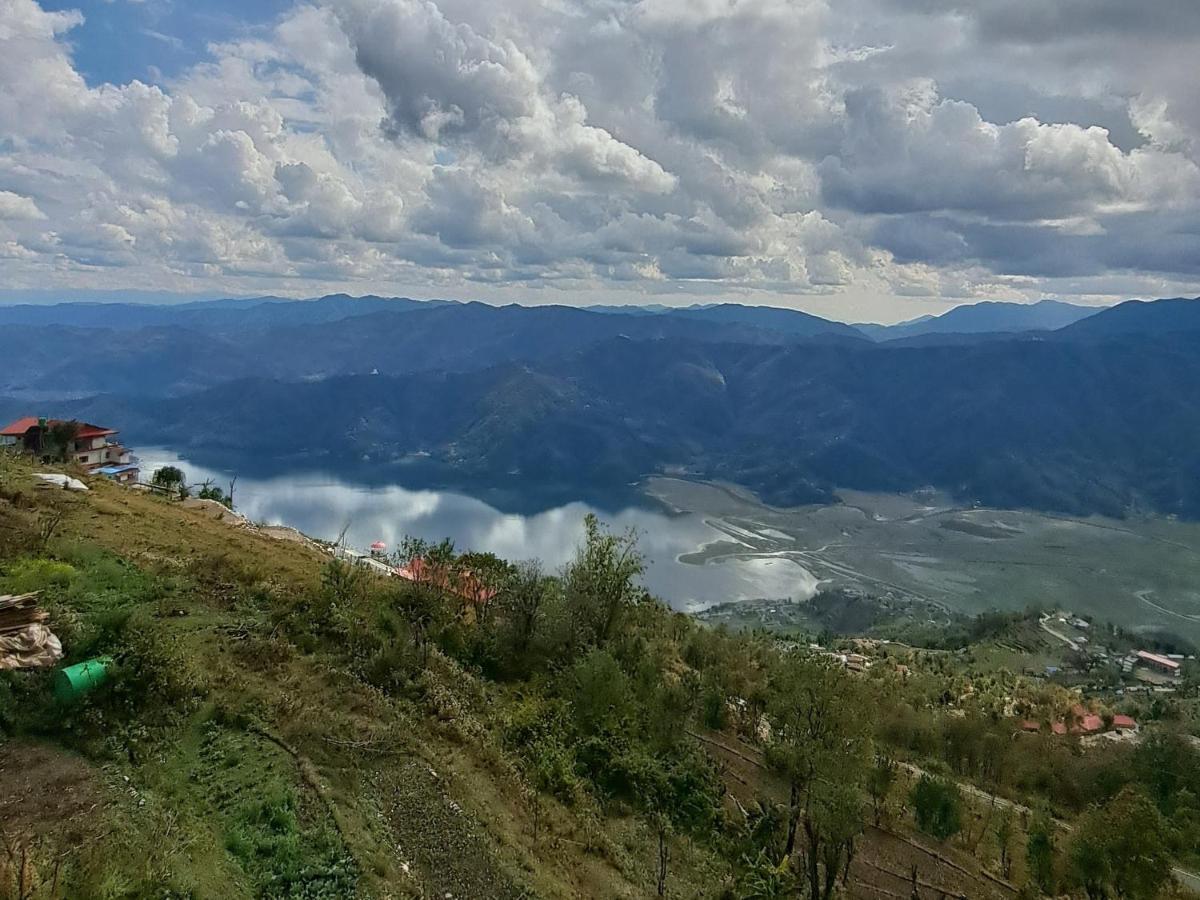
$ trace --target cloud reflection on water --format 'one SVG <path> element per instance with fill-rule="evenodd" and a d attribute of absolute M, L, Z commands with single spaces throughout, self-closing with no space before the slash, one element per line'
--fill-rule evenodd
<path fill-rule="evenodd" d="M 434 540 L 450 537 L 458 548 L 488 551 L 511 560 L 538 558 L 550 569 L 555 571 L 570 559 L 583 536 L 583 519 L 588 512 L 594 512 L 614 530 L 637 529 L 640 548 L 647 558 L 646 587 L 678 609 L 691 610 L 727 601 L 755 598 L 808 598 L 816 582 L 806 570 L 790 560 L 778 558 L 727 559 L 703 566 L 678 562 L 678 557 L 724 535 L 707 524 L 701 515 L 691 512 L 670 516 L 654 510 L 629 506 L 617 512 L 601 512 L 582 502 L 572 502 L 529 515 L 503 513 L 478 498 L 451 491 L 356 485 L 327 474 L 312 473 L 263 479 L 238 479 L 235 495 L 237 510 L 252 521 L 292 526 L 314 537 L 333 540 L 345 529 L 347 543 L 361 549 L 380 539 L 392 550 L 406 534 Z M 228 485 L 230 474 L 200 466 L 164 448 L 140 449 L 139 453 L 145 478 L 163 464 L 180 466 L 192 484 L 210 478 L 220 485 Z"/>

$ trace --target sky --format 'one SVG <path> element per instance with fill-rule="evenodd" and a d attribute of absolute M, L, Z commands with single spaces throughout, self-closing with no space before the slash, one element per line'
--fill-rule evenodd
<path fill-rule="evenodd" d="M 847 321 L 896 321 L 979 300 L 1059 299 L 1100 306 L 1132 297 L 1200 295 L 1200 4 L 1192 0 L 468 0 L 205 0 L 0 0 L 0 299 L 271 295 L 309 297 L 336 291 L 526 303 L 687 303 L 725 300 L 793 307 Z"/>

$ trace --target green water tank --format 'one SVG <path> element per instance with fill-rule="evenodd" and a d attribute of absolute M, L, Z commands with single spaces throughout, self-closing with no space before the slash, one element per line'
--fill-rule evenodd
<path fill-rule="evenodd" d="M 61 669 L 55 680 L 55 695 L 61 702 L 74 700 L 105 683 L 108 679 L 112 661 L 111 657 L 104 656 L 95 658 Z"/>

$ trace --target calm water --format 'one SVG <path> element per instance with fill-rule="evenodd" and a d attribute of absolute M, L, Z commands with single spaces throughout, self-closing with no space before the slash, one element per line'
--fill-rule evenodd
<path fill-rule="evenodd" d="M 727 536 L 709 525 L 704 516 L 691 511 L 672 516 L 653 508 L 632 505 L 613 511 L 600 511 L 582 502 L 571 502 L 530 514 L 503 513 L 477 497 L 451 491 L 410 489 L 400 485 L 364 486 L 327 474 L 289 474 L 270 478 L 238 479 L 235 491 L 236 510 L 253 521 L 292 526 L 313 537 L 333 540 L 345 529 L 347 544 L 361 549 L 380 539 L 392 550 L 406 534 L 437 541 L 448 536 L 460 550 L 489 551 L 509 560 L 537 558 L 554 571 L 570 560 L 583 535 L 583 516 L 593 511 L 614 530 L 637 529 L 640 548 L 647 558 L 644 586 L 679 610 L 692 610 L 721 602 L 763 597 L 804 599 L 812 595 L 816 581 L 804 568 L 787 559 L 728 559 L 704 565 L 682 564 L 677 557 Z M 178 465 L 192 484 L 209 478 L 226 487 L 231 475 L 180 458 L 168 449 L 138 449 L 145 478 L 162 465 Z"/>

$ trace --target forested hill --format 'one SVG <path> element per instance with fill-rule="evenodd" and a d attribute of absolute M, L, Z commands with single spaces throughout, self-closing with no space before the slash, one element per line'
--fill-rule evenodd
<path fill-rule="evenodd" d="M 233 451 L 297 464 L 368 459 L 375 469 L 419 455 L 428 472 L 448 483 L 467 478 L 606 479 L 616 484 L 667 468 L 742 483 L 778 505 L 829 500 L 835 487 L 904 491 L 932 485 L 989 505 L 1117 515 L 1139 509 L 1200 517 L 1200 356 L 1187 336 L 1118 341 L 993 341 L 975 345 L 896 349 L 870 344 L 778 346 L 616 338 L 559 358 L 508 364 L 473 372 L 341 377 L 300 384 L 268 380 L 240 381 L 177 398 L 106 396 L 64 405 L 61 411 L 94 420 L 119 422 L 130 439 L 206 453 Z"/>
<path fill-rule="evenodd" d="M 1057 330 L 1014 334 L 926 335 L 875 344 L 844 326 L 801 313 L 733 305 L 643 314 L 334 296 L 310 303 L 200 304 L 166 313 L 121 306 L 122 327 L 94 327 L 96 307 L 86 307 L 78 325 L 14 324 L 34 313 L 18 310 L 5 335 L 23 353 L 0 377 L 0 419 L 37 414 L 76 416 L 115 425 L 132 443 L 163 443 L 200 454 L 249 453 L 263 466 L 370 465 L 376 477 L 401 471 L 452 486 L 467 479 L 510 482 L 523 477 L 563 484 L 625 483 L 657 471 L 680 471 L 742 483 L 780 504 L 829 501 L 838 486 L 890 491 L 939 486 L 967 501 L 1080 513 L 1158 512 L 1200 517 L 1200 300 L 1123 303 Z M 160 323 L 136 327 L 136 316 L 159 317 Z M 59 306 L 47 316 L 70 317 Z"/>

